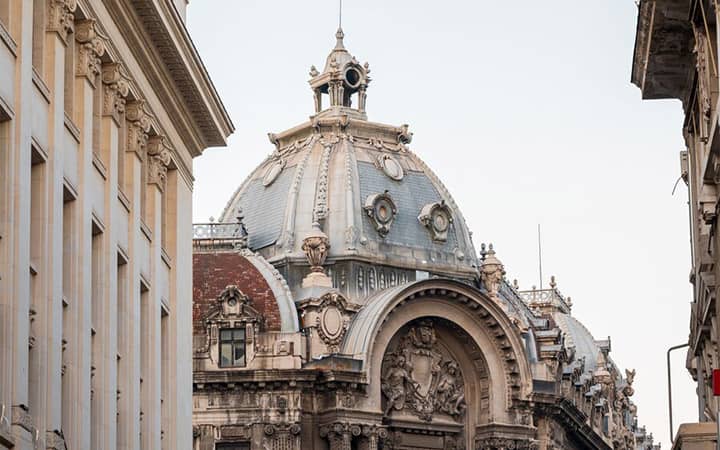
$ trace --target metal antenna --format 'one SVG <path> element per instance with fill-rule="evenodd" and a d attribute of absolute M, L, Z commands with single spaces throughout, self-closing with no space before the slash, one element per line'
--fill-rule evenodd
<path fill-rule="evenodd" d="M 341 30 L 342 26 L 342 0 L 339 0 L 339 27 Z"/>
<path fill-rule="evenodd" d="M 540 280 L 539 281 L 540 288 L 542 291 L 543 287 L 542 264 L 542 258 L 541 237 L 541 233 L 540 224 L 538 224 L 538 246 L 539 268 L 539 276 Z"/>

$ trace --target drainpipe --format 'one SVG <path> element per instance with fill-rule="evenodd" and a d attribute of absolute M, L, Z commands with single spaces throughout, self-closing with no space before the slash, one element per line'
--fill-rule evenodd
<path fill-rule="evenodd" d="M 689 347 L 689 343 L 685 343 L 671 347 L 667 351 L 667 367 L 668 389 L 669 418 L 670 436 L 670 440 L 674 445 L 673 420 L 672 394 L 671 375 L 671 369 L 670 354 L 672 351 L 686 347 Z"/>

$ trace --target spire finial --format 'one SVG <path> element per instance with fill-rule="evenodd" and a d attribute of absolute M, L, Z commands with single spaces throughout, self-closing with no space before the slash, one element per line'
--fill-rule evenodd
<path fill-rule="evenodd" d="M 341 27 L 339 27 L 336 33 L 336 40 L 337 40 L 335 48 L 337 50 L 345 49 L 343 41 L 344 35 L 344 33 Z"/>
<path fill-rule="evenodd" d="M 339 0 L 338 25 L 338 29 L 336 33 L 336 37 L 337 41 L 335 49 L 344 49 L 343 39 L 344 37 L 344 33 L 342 29 L 342 0 Z"/>

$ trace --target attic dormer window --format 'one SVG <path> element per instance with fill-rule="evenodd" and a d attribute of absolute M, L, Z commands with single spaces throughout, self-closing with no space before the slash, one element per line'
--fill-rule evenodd
<path fill-rule="evenodd" d="M 244 367 L 246 364 L 246 333 L 244 328 L 233 328 L 231 329 L 221 329 L 219 342 L 220 348 L 220 367 Z"/>

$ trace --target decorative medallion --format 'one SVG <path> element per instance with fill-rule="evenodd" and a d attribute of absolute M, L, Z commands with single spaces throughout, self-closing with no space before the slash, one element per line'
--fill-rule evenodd
<path fill-rule="evenodd" d="M 385 193 L 376 194 L 372 194 L 367 197 L 364 208 L 370 218 L 373 222 L 376 229 L 381 236 L 385 237 L 388 233 L 397 213 L 397 207 L 386 189 Z"/>
<path fill-rule="evenodd" d="M 349 324 L 349 320 L 345 311 L 344 298 L 337 294 L 325 294 L 319 307 L 319 313 L 316 317 L 316 329 L 321 340 L 333 351 L 338 351 L 338 346 L 345 335 Z"/>
<path fill-rule="evenodd" d="M 429 320 L 423 320 L 410 328 L 406 335 L 401 337 L 400 342 L 394 350 L 386 354 L 383 360 L 381 388 L 386 400 L 384 413 L 387 417 L 393 411 L 408 410 L 424 421 L 431 421 L 435 413 L 444 413 L 460 421 L 466 409 L 463 377 L 458 364 L 455 360 L 443 354 L 438 344 L 433 322 Z"/>
<path fill-rule="evenodd" d="M 390 178 L 397 181 L 401 181 L 404 177 L 404 171 L 402 167 L 398 161 L 391 155 L 387 154 L 380 154 L 376 160 L 376 165 Z"/>
<path fill-rule="evenodd" d="M 277 178 L 286 166 L 286 161 L 281 158 L 276 161 L 266 170 L 262 180 L 263 186 L 267 187 L 273 183 Z"/>
<path fill-rule="evenodd" d="M 447 233 L 453 220 L 451 211 L 443 199 L 439 202 L 431 203 L 426 205 L 422 208 L 417 220 L 430 232 L 431 236 L 434 241 L 443 242 L 447 241 Z"/>

